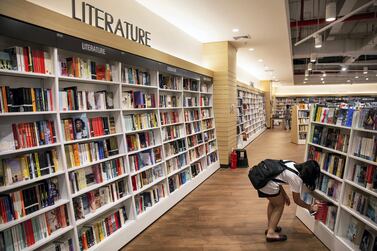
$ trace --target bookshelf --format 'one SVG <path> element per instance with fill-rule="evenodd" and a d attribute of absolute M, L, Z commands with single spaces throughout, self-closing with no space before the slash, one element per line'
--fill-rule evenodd
<path fill-rule="evenodd" d="M 17 68 L 0 70 L 1 89 L 0 158 L 0 191 L 11 196 L 0 197 L 0 206 L 7 209 L 0 217 L 0 237 L 6 239 L 6 244 L 15 243 L 19 249 L 28 250 L 44 249 L 56 245 L 69 246 L 76 250 L 117 250 L 126 244 L 199 185 L 219 168 L 219 161 L 213 105 L 213 78 L 95 44 L 106 49 L 106 56 L 81 50 L 82 40 L 64 35 L 58 46 L 49 45 L 44 39 L 23 41 L 21 37 L 10 38 L 0 33 L 0 50 L 17 45 L 23 50 L 29 46 L 33 55 L 41 55 L 33 50 L 45 52 L 41 58 L 24 55 L 33 61 L 35 68 L 30 72 Z M 18 231 L 23 228 L 35 238 L 21 241 Z M 51 229 L 51 214 L 59 215 L 56 229 Z M 34 26 L 11 20 L 19 25 L 29 27 L 33 32 Z M 16 94 L 12 102 L 8 93 Z M 39 194 L 28 199 L 31 193 Z M 10 204 L 16 213 L 11 213 Z"/>
<path fill-rule="evenodd" d="M 361 106 L 356 109 L 352 107 L 324 107 L 313 105 L 311 109 L 311 114 L 308 141 L 306 148 L 306 159 L 314 159 L 318 161 L 321 167 L 321 176 L 315 193 L 324 201 L 330 202 L 334 205 L 328 207 L 327 216 L 317 221 L 304 209 L 297 207 L 296 216 L 331 250 L 372 250 L 376 248 L 377 225 L 376 221 L 377 199 L 376 170 L 377 166 L 376 153 L 376 142 L 377 128 L 372 118 L 376 118 L 377 107 L 369 106 Z M 303 191 L 303 199 L 309 204 L 313 200 L 309 193 Z"/>
<path fill-rule="evenodd" d="M 237 92 L 237 129 L 237 148 L 244 148 L 257 137 L 266 130 L 266 117 L 265 98 L 263 93 L 255 90 L 251 90 L 243 85 L 238 85 Z"/>
<path fill-rule="evenodd" d="M 308 132 L 310 117 L 310 113 L 309 104 L 297 104 L 299 105 L 294 105 L 291 112 L 292 113 L 291 120 L 291 142 L 297 144 L 305 144 Z"/>

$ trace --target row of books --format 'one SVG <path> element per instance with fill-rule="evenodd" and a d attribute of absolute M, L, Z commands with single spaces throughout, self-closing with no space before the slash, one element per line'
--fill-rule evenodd
<path fill-rule="evenodd" d="M 195 107 L 199 105 L 198 101 L 198 97 L 194 96 L 186 96 L 185 98 L 184 96 L 183 103 L 184 107 Z"/>
<path fill-rule="evenodd" d="M 166 141 L 175 139 L 179 138 L 183 136 L 182 131 L 182 127 L 179 125 L 173 125 L 171 126 L 167 126 L 162 128 L 162 137 L 163 141 Z"/>
<path fill-rule="evenodd" d="M 8 86 L 0 86 L 0 113 L 15 112 L 33 112 L 52 111 L 54 110 L 53 97 L 52 90 L 48 88 L 27 88 L 29 87 L 12 88 Z"/>
<path fill-rule="evenodd" d="M 82 227 L 79 232 L 79 245 L 81 251 L 86 250 L 95 245 L 98 244 L 106 238 L 124 226 L 128 218 L 128 214 L 127 210 L 125 206 L 122 207 L 111 212 L 101 217 L 95 221 Z"/>
<path fill-rule="evenodd" d="M 148 166 L 150 166 L 158 163 L 162 161 L 161 151 L 161 147 L 154 147 L 156 148 L 146 150 L 129 156 L 129 164 L 131 172 L 134 172 L 142 169 Z"/>
<path fill-rule="evenodd" d="M 156 145 L 156 138 L 155 131 L 151 130 L 150 131 L 142 132 L 134 134 L 129 134 L 126 136 L 127 146 L 128 152 L 134 151 L 151 146 Z"/>
<path fill-rule="evenodd" d="M 18 71 L 39 73 L 46 74 L 52 74 L 53 65 L 50 54 L 43 50 L 37 49 L 33 49 L 28 46 L 23 47 L 19 46 L 14 46 L 0 51 L 0 58 L 2 62 L 1 69 Z"/>
<path fill-rule="evenodd" d="M 138 215 L 139 215 L 144 212 L 149 207 L 151 207 L 157 203 L 166 196 L 165 188 L 165 184 L 163 183 L 159 183 L 151 188 L 135 196 L 135 201 L 136 211 Z"/>
<path fill-rule="evenodd" d="M 355 121 L 355 123 L 358 128 L 362 128 L 370 130 L 377 130 L 377 107 L 369 107 L 365 108 L 361 108 L 356 114 Z"/>
<path fill-rule="evenodd" d="M 356 156 L 369 160 L 373 161 L 377 161 L 377 139 L 375 135 L 374 135 L 370 137 L 364 137 L 359 135 L 355 135 L 354 137 L 353 148 L 353 154 Z"/>
<path fill-rule="evenodd" d="M 78 57 L 67 57 L 59 56 L 59 70 L 60 76 L 77 77 L 75 78 L 87 79 L 100 80 L 113 81 L 112 77 L 116 75 L 115 65 L 105 64 L 101 64 L 97 62 L 93 61 L 89 59 L 85 59 Z"/>
<path fill-rule="evenodd" d="M 76 170 L 77 171 L 70 172 L 69 176 L 70 180 L 71 188 L 71 192 L 75 193 L 81 190 L 96 184 L 100 184 L 107 181 L 111 180 L 125 173 L 124 163 L 122 158 L 115 159 L 99 163 L 92 166 Z"/>
<path fill-rule="evenodd" d="M 86 114 L 81 114 L 70 118 L 62 119 L 62 127 L 64 131 L 64 137 L 65 141 L 69 141 L 101 136 L 116 133 L 114 117 L 99 117 L 87 118 Z"/>
<path fill-rule="evenodd" d="M 10 158 L 2 159 L 0 162 L 0 186 L 7 186 L 19 182 L 27 180 L 35 179 L 39 177 L 57 172 L 59 170 L 58 153 L 55 148 L 47 151 L 35 152 L 29 153 Z"/>
<path fill-rule="evenodd" d="M 322 170 L 326 171 L 338 177 L 343 178 L 344 169 L 345 165 L 345 157 L 340 155 L 322 151 L 322 149 L 319 149 L 313 146 L 309 147 L 308 155 L 308 159 L 315 160 L 318 162 Z"/>
<path fill-rule="evenodd" d="M 309 104 L 301 103 L 299 103 L 298 105 L 297 103 L 298 109 L 309 110 L 310 106 Z"/>
<path fill-rule="evenodd" d="M 199 111 L 198 110 L 194 110 L 190 109 L 192 110 L 185 110 L 184 113 L 185 122 L 187 122 L 191 121 L 198 120 L 200 119 L 199 115 Z M 203 114 L 203 109 L 202 112 Z"/>
<path fill-rule="evenodd" d="M 199 105 L 202 106 L 210 106 L 211 104 L 210 99 L 211 101 L 210 97 L 201 95 L 199 102 Z"/>
<path fill-rule="evenodd" d="M 143 113 L 139 114 L 129 114 L 124 116 L 125 127 L 126 131 L 130 132 L 132 131 L 146 129 L 154 128 L 158 126 L 158 121 L 156 113 Z"/>
<path fill-rule="evenodd" d="M 360 193 L 354 190 L 350 189 L 348 192 L 345 203 L 344 204 L 348 207 L 367 217 L 373 221 L 373 222 L 377 223 L 377 200 L 373 197 Z"/>
<path fill-rule="evenodd" d="M 161 125 L 164 125 L 176 123 L 180 122 L 179 114 L 178 111 L 172 111 L 168 112 L 160 112 Z"/>
<path fill-rule="evenodd" d="M 202 130 L 206 130 L 211 129 L 215 126 L 213 126 L 213 120 L 211 119 L 206 120 L 202 121 Z"/>
<path fill-rule="evenodd" d="M 207 131 L 203 133 L 203 137 L 205 142 L 215 139 L 215 132 L 214 130 L 211 130 Z"/>
<path fill-rule="evenodd" d="M 164 144 L 164 149 L 165 157 L 168 157 L 177 154 L 186 150 L 186 146 L 185 141 L 184 139 L 180 139 L 172 142 L 169 142 Z"/>
<path fill-rule="evenodd" d="M 199 144 L 203 143 L 203 139 L 202 134 L 194 134 L 196 135 L 189 136 L 187 139 L 187 143 L 189 148 L 192 147 L 193 147 Z"/>
<path fill-rule="evenodd" d="M 59 107 L 60 111 L 78 111 L 97 110 L 114 109 L 114 101 L 113 92 L 105 90 L 95 91 L 84 91 L 86 90 L 78 91 L 76 85 L 71 87 L 67 87 L 62 90 L 59 90 Z"/>
<path fill-rule="evenodd" d="M 344 152 L 347 152 L 349 141 L 349 134 L 346 132 L 338 128 L 327 127 L 315 125 L 313 132 L 312 139 L 312 143 L 318 144 L 333 149 Z"/>
<path fill-rule="evenodd" d="M 101 160 L 117 154 L 119 153 L 117 139 L 114 137 L 106 139 L 87 143 L 74 144 L 66 145 L 65 147 L 67 162 L 69 168 L 75 167 Z"/>
<path fill-rule="evenodd" d="M 158 165 L 150 169 L 148 169 L 138 174 L 131 177 L 133 191 L 137 191 L 145 186 L 150 184 L 156 180 L 164 176 L 164 170 L 163 165 Z"/>
<path fill-rule="evenodd" d="M 206 93 L 211 92 L 212 83 L 206 82 L 201 82 L 200 84 L 200 88 L 201 92 L 205 92 Z"/>
<path fill-rule="evenodd" d="M 194 79 L 190 79 L 184 78 L 183 81 L 183 90 L 194 91 L 199 91 L 199 81 Z"/>
<path fill-rule="evenodd" d="M 196 162 L 192 164 L 191 163 L 190 169 L 191 167 L 191 171 L 192 177 L 196 177 L 202 170 L 203 172 L 203 167 L 201 162 Z"/>
<path fill-rule="evenodd" d="M 217 143 L 216 141 L 212 141 L 207 144 L 205 144 L 206 152 L 207 153 L 208 153 L 216 149 L 217 149 Z"/>
<path fill-rule="evenodd" d="M 122 94 L 122 109 L 146 108 L 156 108 L 156 103 L 155 94 L 142 91 L 123 91 Z"/>
<path fill-rule="evenodd" d="M 20 224 L 18 224 L 0 233 L 0 250 L 9 251 L 20 251 L 33 246 L 37 242 L 48 237 L 49 236 L 59 229 L 67 227 L 69 224 L 67 209 L 65 205 L 59 207 L 40 215 L 39 215 Z"/>
<path fill-rule="evenodd" d="M 190 169 L 186 169 L 168 178 L 168 182 L 169 190 L 170 193 L 174 192 L 174 191 L 191 179 Z"/>
<path fill-rule="evenodd" d="M 150 86 L 151 84 L 150 74 L 149 72 L 134 68 L 130 67 L 126 67 L 122 68 L 121 76 L 122 82 L 129 84 L 139 85 Z"/>
<path fill-rule="evenodd" d="M 213 152 L 208 155 L 207 156 L 207 166 L 212 165 L 210 164 L 214 163 L 218 161 L 218 156 L 216 151 Z"/>
<path fill-rule="evenodd" d="M 330 228 L 332 230 L 334 230 L 337 213 L 337 207 L 333 206 L 329 206 L 327 202 L 320 202 L 320 207 L 316 215 L 315 214 L 315 219 L 320 221 Z"/>
<path fill-rule="evenodd" d="M 306 132 L 304 133 L 308 132 L 309 126 L 310 125 L 299 125 L 299 132 L 301 133 L 302 132 Z"/>
<path fill-rule="evenodd" d="M 349 166 L 348 175 L 347 174 L 347 179 L 356 183 L 357 184 L 366 188 L 373 191 L 377 191 L 377 177 L 376 166 L 370 165 L 371 164 L 360 163 L 356 163 L 354 164 Z"/>
<path fill-rule="evenodd" d="M 318 189 L 327 195 L 332 198 L 336 201 L 338 201 L 340 195 L 341 189 L 341 183 L 340 183 L 333 179 L 325 175 L 321 174 L 317 185 L 317 189 Z"/>
<path fill-rule="evenodd" d="M 347 109 L 335 107 L 325 107 L 317 105 L 315 107 L 313 118 L 314 121 L 323 123 L 332 124 L 340 126 L 344 126 L 351 127 L 353 118 L 354 109 L 351 108 Z"/>
<path fill-rule="evenodd" d="M 6 151 L 20 149 L 28 148 L 45 145 L 56 143 L 56 134 L 55 130 L 54 121 L 46 120 L 41 120 L 41 121 L 18 123 L 15 123 L 11 125 L 4 124 L 1 128 L 2 130 L 1 134 L 5 135 L 0 140 L 0 151 Z"/>
<path fill-rule="evenodd" d="M 195 121 L 197 122 L 192 122 L 188 124 L 185 125 L 186 131 L 186 135 L 189 135 L 200 132 L 201 130 L 201 125 L 200 121 Z"/>
<path fill-rule="evenodd" d="M 362 226 L 365 225 L 355 218 L 351 216 L 351 218 L 348 225 L 346 234 L 346 238 L 354 244 L 362 251 L 377 250 L 377 236 L 373 235 L 371 231 L 364 227 Z"/>
<path fill-rule="evenodd" d="M 41 249 L 41 251 L 73 251 L 74 249 L 73 239 L 69 237 L 64 237 L 57 240 L 55 240 L 51 243 Z"/>
<path fill-rule="evenodd" d="M 301 124 L 309 124 L 309 118 L 298 118 L 298 123 Z"/>
<path fill-rule="evenodd" d="M 55 204 L 56 201 L 60 199 L 58 184 L 58 180 L 55 178 L 49 179 L 42 182 L 36 183 L 29 187 L 16 191 L 5 194 L 0 195 L 0 224 L 2 224 L 15 220 L 19 219 L 25 216 L 37 211 L 41 209 Z"/>
<path fill-rule="evenodd" d="M 310 112 L 308 111 L 306 111 L 298 110 L 298 118 L 309 118 L 309 116 Z"/>
<path fill-rule="evenodd" d="M 205 154 L 204 147 L 203 145 L 199 146 L 194 148 L 195 149 L 190 149 L 189 152 L 189 157 L 190 161 L 193 161 L 201 157 Z"/>
<path fill-rule="evenodd" d="M 159 87 L 162 89 L 177 90 L 181 89 L 182 79 L 181 77 L 170 75 L 159 74 Z"/>
<path fill-rule="evenodd" d="M 180 105 L 180 100 L 179 96 L 175 95 L 161 95 L 160 93 L 159 100 L 159 107 L 164 108 L 170 108 L 179 107 Z"/>
<path fill-rule="evenodd" d="M 211 118 L 212 117 L 211 108 L 203 108 L 205 109 L 201 109 L 202 120 L 203 119 Z"/>
<path fill-rule="evenodd" d="M 166 163 L 167 173 L 169 174 L 187 165 L 187 157 L 186 153 L 183 153 L 179 155 L 166 161 Z"/>
<path fill-rule="evenodd" d="M 123 179 L 118 181 L 117 181 L 86 193 L 80 196 L 73 199 L 74 211 L 76 220 L 85 219 L 86 215 L 97 212 L 96 210 L 108 204 L 116 201 L 120 199 L 128 194 L 128 186 L 127 179 Z"/>

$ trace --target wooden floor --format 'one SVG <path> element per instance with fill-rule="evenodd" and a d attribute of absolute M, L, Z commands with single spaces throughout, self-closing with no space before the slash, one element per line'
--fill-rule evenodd
<path fill-rule="evenodd" d="M 159 250 L 163 251 L 176 250 L 214 251 L 261 250 L 297 251 L 322 250 L 328 250 L 295 216 L 295 206 L 291 204 L 291 206 L 286 208 L 280 224 L 283 228 L 283 232 L 288 235 L 288 241 L 283 243 L 266 243 L 264 233 L 266 226 L 266 199 L 258 199 L 256 191 L 252 188 L 247 176 L 247 169 L 230 170 L 226 169 L 220 169 L 195 190 L 121 250 L 128 251 L 140 251 Z M 249 164 L 252 165 L 266 158 L 287 159 L 298 161 L 303 161 L 304 155 L 304 146 L 300 146 L 290 143 L 290 134 L 279 129 L 269 130 L 263 134 L 247 147 Z"/>

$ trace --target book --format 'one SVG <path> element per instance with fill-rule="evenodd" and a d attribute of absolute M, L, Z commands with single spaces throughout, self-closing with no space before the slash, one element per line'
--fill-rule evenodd
<path fill-rule="evenodd" d="M 359 244 L 360 251 L 368 251 L 370 248 L 372 240 L 372 236 L 370 232 L 369 231 L 365 229 L 363 233 L 360 245 Z"/>
<path fill-rule="evenodd" d="M 347 229 L 346 238 L 350 241 L 356 244 L 358 238 L 357 238 L 360 234 L 361 230 L 361 226 L 359 221 L 352 217 L 351 216 L 350 222 Z"/>

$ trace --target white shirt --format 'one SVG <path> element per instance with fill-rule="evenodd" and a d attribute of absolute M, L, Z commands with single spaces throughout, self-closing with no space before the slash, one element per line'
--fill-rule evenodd
<path fill-rule="evenodd" d="M 284 171 L 274 178 L 276 179 L 284 182 L 290 186 L 291 191 L 296 193 L 300 193 L 303 182 L 301 178 L 293 172 L 289 170 L 284 170 Z M 259 189 L 263 193 L 271 195 L 280 193 L 279 192 L 279 185 L 282 185 L 282 183 L 277 182 L 270 180 L 263 188 Z M 287 162 L 289 163 L 285 163 L 286 166 L 298 172 L 294 165 L 296 163 L 292 162 Z"/>

